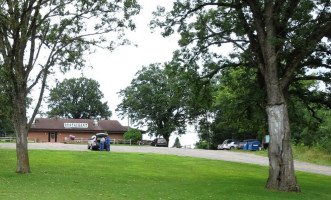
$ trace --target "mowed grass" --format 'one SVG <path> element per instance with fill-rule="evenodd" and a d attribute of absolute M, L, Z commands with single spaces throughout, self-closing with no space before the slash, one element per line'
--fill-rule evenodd
<path fill-rule="evenodd" d="M 115 200 L 128 199 L 137 200 L 184 199 L 243 199 L 247 200 L 284 199 L 331 199 L 331 177 L 301 172 L 296 173 L 299 184 L 302 190 L 301 194 L 280 192 L 264 189 L 268 174 L 268 168 L 262 166 L 204 159 L 168 155 L 88 151 L 84 152 L 66 151 L 30 150 L 29 154 L 32 173 L 23 175 L 15 174 L 16 164 L 16 154 L 15 150 L 0 149 L 0 199 L 62 199 L 111 199 Z"/>

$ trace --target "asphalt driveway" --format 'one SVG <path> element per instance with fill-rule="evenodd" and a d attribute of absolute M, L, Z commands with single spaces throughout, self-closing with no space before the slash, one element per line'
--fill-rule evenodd
<path fill-rule="evenodd" d="M 111 146 L 111 151 L 116 152 L 128 152 L 151 153 L 162 154 L 182 156 L 203 158 L 217 160 L 221 160 L 237 162 L 253 164 L 256 164 L 264 166 L 269 166 L 268 158 L 256 155 L 244 153 L 228 151 L 224 150 L 223 151 L 217 150 L 186 149 L 170 148 L 159 147 L 145 146 Z M 87 149 L 87 145 L 66 144 L 60 143 L 29 143 L 28 146 L 29 149 L 35 149 L 58 150 L 83 151 L 91 151 Z M 295 161 L 294 164 L 296 170 L 306 172 L 321 174 L 331 176 L 331 167 L 327 166 L 317 165 L 303 162 Z M 14 143 L 0 143 L 0 148 L 5 149 L 15 149 L 16 147 Z"/>

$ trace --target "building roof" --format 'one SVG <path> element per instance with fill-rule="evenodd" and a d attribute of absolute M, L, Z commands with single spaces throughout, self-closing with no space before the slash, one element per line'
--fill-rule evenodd
<path fill-rule="evenodd" d="M 96 121 L 92 119 L 62 119 L 58 118 L 54 119 L 46 118 L 37 118 L 34 124 L 30 127 L 29 131 L 56 131 L 79 132 L 105 132 L 103 131 L 112 132 L 120 132 L 125 133 L 128 129 L 124 126 L 123 126 L 116 120 L 100 120 Z"/>

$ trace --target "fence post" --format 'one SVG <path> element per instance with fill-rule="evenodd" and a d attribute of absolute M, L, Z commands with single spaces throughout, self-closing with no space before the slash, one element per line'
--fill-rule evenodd
<path fill-rule="evenodd" d="M 130 147 L 131 145 L 131 138 L 130 140 Z"/>

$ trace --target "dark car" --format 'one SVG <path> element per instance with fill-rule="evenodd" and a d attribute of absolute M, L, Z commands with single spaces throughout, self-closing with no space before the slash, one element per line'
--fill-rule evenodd
<path fill-rule="evenodd" d="M 151 146 L 156 146 L 157 147 L 162 146 L 167 147 L 168 145 L 167 141 L 165 140 L 167 139 L 161 138 L 157 138 L 155 139 L 151 142 Z"/>

